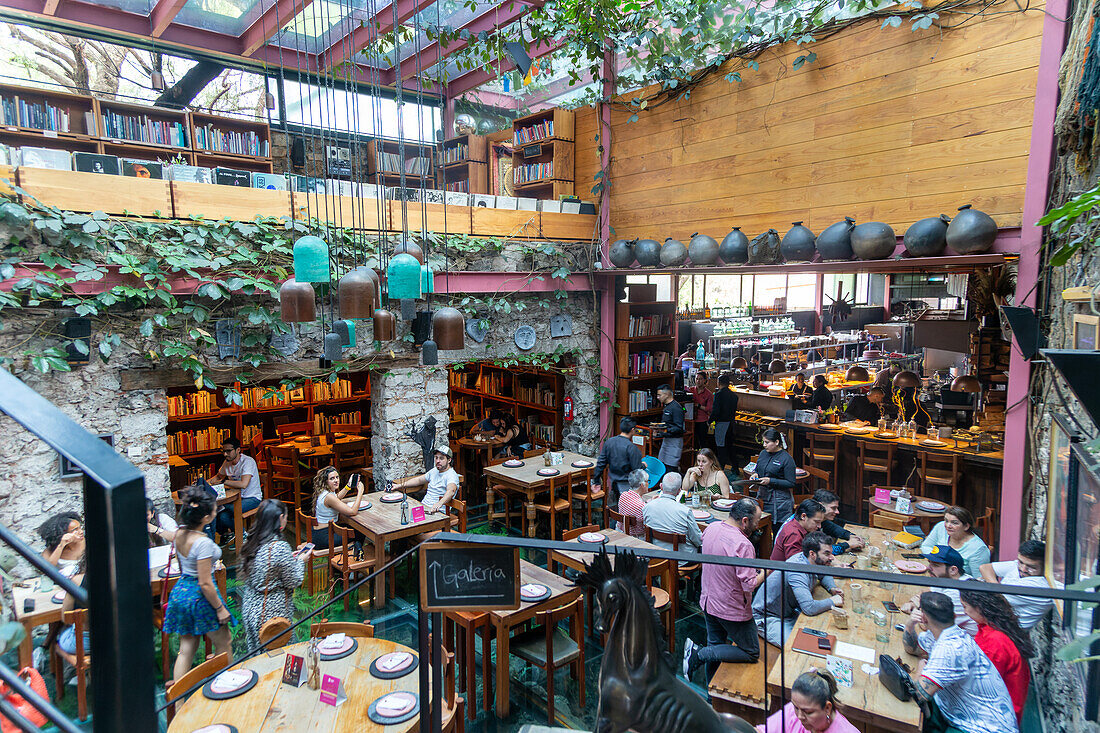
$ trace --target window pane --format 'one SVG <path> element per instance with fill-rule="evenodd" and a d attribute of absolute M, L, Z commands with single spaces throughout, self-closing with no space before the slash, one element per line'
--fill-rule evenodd
<path fill-rule="evenodd" d="M 816 292 L 817 276 L 813 274 L 791 274 L 788 278 L 787 290 L 788 306 L 788 311 L 797 311 L 814 310 L 816 303 Z"/>
<path fill-rule="evenodd" d="M 439 108 L 428 105 L 419 105 L 405 100 L 399 120 L 396 100 L 376 97 L 346 89 L 339 82 L 335 88 L 322 88 L 312 84 L 286 80 L 284 84 L 286 96 L 285 105 L 287 122 L 292 125 L 350 132 L 366 135 L 397 138 L 403 133 L 404 139 L 416 142 L 434 142 L 439 125 Z"/>

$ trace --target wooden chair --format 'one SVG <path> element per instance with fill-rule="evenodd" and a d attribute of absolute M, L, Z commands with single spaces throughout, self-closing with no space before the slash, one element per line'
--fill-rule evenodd
<path fill-rule="evenodd" d="M 312 494 L 312 478 L 303 472 L 298 447 L 290 447 L 268 446 L 268 462 L 271 467 L 270 490 L 266 497 L 282 501 L 297 508 L 301 508 L 309 503 L 302 500 Z"/>
<path fill-rule="evenodd" d="M 171 701 L 176 696 L 186 691 L 201 680 L 225 669 L 229 666 L 230 658 L 229 653 L 223 653 L 207 660 L 193 668 L 177 680 L 168 682 L 166 686 L 166 698 Z M 175 702 L 171 702 L 167 710 L 167 716 L 169 723 L 175 715 Z"/>
<path fill-rule="evenodd" d="M 656 560 L 651 558 L 648 563 L 645 582 L 647 588 L 654 599 L 654 607 L 662 619 L 668 641 L 670 654 L 675 654 L 675 629 L 674 625 L 678 611 L 678 588 L 677 581 L 670 569 L 671 560 Z M 660 585 L 655 584 L 659 579 Z"/>
<path fill-rule="evenodd" d="M 602 484 L 592 487 L 592 469 L 588 468 L 583 470 L 572 473 L 572 488 L 571 501 L 580 505 L 578 512 L 582 507 L 585 514 L 584 521 L 588 524 L 592 524 L 592 507 L 595 502 L 600 502 L 603 514 L 603 520 L 602 525 L 606 527 L 608 522 L 607 493 Z"/>
<path fill-rule="evenodd" d="M 294 436 L 307 435 L 312 436 L 314 431 L 314 427 L 312 422 L 306 421 L 307 422 L 289 423 L 282 424 L 276 426 L 276 433 L 279 438 L 285 438 L 289 436 Z"/>
<path fill-rule="evenodd" d="M 994 547 L 994 526 L 996 522 L 996 509 L 991 507 L 986 507 L 985 512 L 975 519 L 976 525 L 975 529 L 979 535 L 986 543 L 992 554 Z"/>
<path fill-rule="evenodd" d="M 343 633 L 348 636 L 359 638 L 374 638 L 374 626 L 368 623 L 346 622 L 323 621 L 311 624 L 310 633 L 311 638 L 321 638 L 338 633 Z"/>
<path fill-rule="evenodd" d="M 676 563 L 675 585 L 670 585 L 669 590 L 673 607 L 673 619 L 678 618 L 679 606 L 679 579 L 690 580 L 701 571 L 701 563 L 690 563 L 683 565 Z M 686 534 L 660 531 L 647 526 L 645 526 L 645 541 L 652 543 L 656 540 L 671 545 L 673 551 L 678 551 L 680 546 L 688 544 Z"/>
<path fill-rule="evenodd" d="M 464 733 L 465 727 L 465 721 L 462 712 L 465 705 L 465 699 L 456 695 L 455 653 L 448 649 L 445 640 L 440 645 L 440 650 L 442 673 L 443 697 L 441 708 L 441 733 Z M 433 635 L 429 633 L 428 642 L 428 649 L 432 648 Z"/>
<path fill-rule="evenodd" d="M 637 518 L 632 515 L 625 515 L 613 510 L 608 509 L 608 528 L 612 528 L 618 529 L 617 525 L 621 524 L 623 528 L 622 531 L 627 534 L 632 534 L 635 526 L 638 522 Z M 614 528 L 611 524 L 615 523 Z"/>
<path fill-rule="evenodd" d="M 838 469 L 841 436 L 837 434 L 823 434 L 812 431 L 806 431 L 807 444 L 804 450 L 803 468 L 810 466 L 820 469 L 824 469 L 835 475 Z"/>
<path fill-rule="evenodd" d="M 892 443 L 880 444 L 867 441 L 859 441 L 859 460 L 857 466 L 857 487 L 861 494 L 866 485 L 866 475 L 870 474 L 882 476 L 881 484 L 890 484 L 890 476 L 895 463 L 895 456 L 896 446 Z"/>
<path fill-rule="evenodd" d="M 547 678 L 547 712 L 549 725 L 554 725 L 555 718 L 554 674 L 557 669 L 569 665 L 573 666 L 579 689 L 579 707 L 584 709 L 585 701 L 584 660 L 582 606 L 582 599 L 578 598 L 556 609 L 538 612 L 535 617 L 535 627 L 512 638 L 510 649 L 511 654 L 530 664 L 545 670 Z M 569 635 L 558 629 L 559 622 L 569 620 Z M 498 664 L 507 664 L 507 660 L 498 660 Z"/>
<path fill-rule="evenodd" d="M 960 458 L 958 454 L 945 455 L 935 454 L 925 451 L 921 453 L 921 474 L 920 495 L 926 497 L 946 501 L 951 505 L 957 505 L 960 476 Z M 933 486 L 940 490 L 933 491 Z"/>
<path fill-rule="evenodd" d="M 270 486 L 270 480 L 271 468 L 262 431 L 257 431 L 247 445 L 248 453 L 256 462 L 261 482 L 264 497 L 269 496 Z"/>
<path fill-rule="evenodd" d="M 84 646 L 84 632 L 87 627 L 87 609 L 76 609 L 62 613 L 63 624 L 74 626 L 75 638 L 75 653 L 71 654 L 64 651 L 55 643 L 52 648 L 51 665 L 56 682 L 56 692 L 58 700 L 64 699 L 65 688 L 63 663 L 67 663 L 74 668 L 77 682 L 77 707 L 79 720 L 84 721 L 88 718 L 87 703 L 87 689 L 91 660 Z"/>
<path fill-rule="evenodd" d="M 315 587 L 326 588 L 328 584 L 328 561 L 329 549 L 312 549 L 306 564 L 305 584 L 307 591 L 312 596 L 315 592 Z M 299 508 L 295 510 L 295 547 L 312 540 L 312 531 L 316 519 Z M 316 560 L 322 560 L 321 564 L 317 564 Z"/>
<path fill-rule="evenodd" d="M 832 473 L 820 469 L 809 465 L 802 467 L 809 475 L 809 487 L 813 490 L 807 495 L 810 499 L 817 490 L 827 490 L 834 493 L 832 481 Z"/>
<path fill-rule="evenodd" d="M 329 425 L 329 432 L 336 433 L 341 433 L 349 435 L 362 435 L 364 429 L 361 424 L 343 423 L 333 423 Z"/>
<path fill-rule="evenodd" d="M 339 474 L 347 480 L 351 473 L 361 473 L 370 466 L 370 462 L 368 453 L 369 441 L 363 439 L 351 441 L 338 442 L 333 445 L 333 465 Z"/>
<path fill-rule="evenodd" d="M 895 531 L 903 531 L 906 525 L 912 522 L 912 518 L 906 515 L 897 514 L 886 510 L 877 509 L 870 512 L 871 527 Z"/>
<path fill-rule="evenodd" d="M 450 525 L 452 529 L 457 529 L 458 532 L 463 533 L 467 532 L 467 503 L 457 498 L 452 498 L 449 505 L 450 509 Z"/>
<path fill-rule="evenodd" d="M 459 689 L 470 698 L 466 707 L 468 719 L 473 720 L 476 716 L 476 707 L 472 698 L 476 693 L 476 676 L 477 670 L 475 646 L 478 631 L 481 631 L 482 647 L 482 676 L 483 684 L 482 709 L 489 713 L 491 708 L 493 676 L 492 667 L 491 642 L 495 633 L 488 613 L 484 612 L 456 611 L 443 613 L 444 629 L 444 638 L 449 640 L 453 636 L 459 656 L 457 664 L 461 671 L 458 677 Z"/>
<path fill-rule="evenodd" d="M 574 539 L 587 532 L 599 532 L 600 528 L 596 525 L 591 524 L 577 528 L 571 529 L 563 531 L 562 541 L 568 541 Z"/>
<path fill-rule="evenodd" d="M 261 627 L 258 637 L 261 644 L 268 644 L 267 648 L 269 651 L 280 648 L 293 641 L 293 634 L 289 632 L 292 622 L 290 619 L 282 618 L 276 618 L 273 622 Z"/>
<path fill-rule="evenodd" d="M 536 514 L 536 519 L 541 514 L 547 514 L 549 518 L 549 539 L 554 540 L 558 539 L 558 525 L 557 518 L 560 513 L 566 515 L 566 523 L 562 530 L 572 527 L 573 523 L 573 509 L 572 482 L 568 476 L 559 475 L 550 477 L 547 495 L 545 499 L 540 498 L 533 504 Z M 525 537 L 528 533 L 528 520 L 525 513 L 523 531 Z M 564 490 L 565 496 L 561 495 Z"/>
<path fill-rule="evenodd" d="M 361 559 L 355 557 L 352 544 L 357 536 L 354 530 L 335 522 L 328 522 L 328 543 L 329 547 L 328 562 L 329 571 L 334 580 L 337 576 L 342 580 L 345 589 L 351 586 L 352 578 L 356 575 L 368 575 L 373 569 L 375 565 L 374 553 L 367 546 L 363 546 L 363 555 Z M 344 609 L 349 609 L 349 596 L 344 596 Z M 367 583 L 368 593 L 373 586 Z M 335 542 L 338 536 L 341 540 L 339 545 Z"/>

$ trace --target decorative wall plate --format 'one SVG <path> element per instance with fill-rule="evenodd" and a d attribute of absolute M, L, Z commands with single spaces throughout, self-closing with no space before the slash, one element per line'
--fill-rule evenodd
<path fill-rule="evenodd" d="M 522 325 L 517 328 L 514 334 L 514 341 L 517 347 L 523 351 L 527 351 L 533 348 L 537 340 L 537 335 L 534 328 L 529 325 Z"/>

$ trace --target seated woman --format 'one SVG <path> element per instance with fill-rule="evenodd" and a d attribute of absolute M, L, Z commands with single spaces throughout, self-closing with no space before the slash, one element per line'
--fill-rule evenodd
<path fill-rule="evenodd" d="M 281 501 L 266 499 L 258 506 L 254 521 L 242 548 L 239 580 L 242 580 L 242 614 L 249 649 L 254 649 L 260 644 L 259 631 L 267 621 L 280 617 L 292 621 L 294 609 L 292 601 L 293 591 L 302 584 L 305 574 L 304 560 L 308 560 L 310 554 L 304 553 L 297 556 L 282 536 L 287 524 L 287 510 Z"/>
<path fill-rule="evenodd" d="M 146 501 L 147 511 L 147 529 L 149 536 L 149 547 L 163 546 L 168 543 L 178 529 L 178 525 L 174 519 L 167 514 L 158 512 L 155 503 L 147 497 Z"/>
<path fill-rule="evenodd" d="M 75 573 L 84 556 L 86 544 L 80 514 L 71 511 L 57 514 L 46 520 L 37 530 L 46 546 L 42 555 L 50 563 L 70 577 Z"/>
<path fill-rule="evenodd" d="M 492 409 L 485 419 L 475 424 L 470 431 L 471 436 L 481 435 L 490 438 L 498 438 L 504 435 L 504 427 L 505 423 L 503 414 L 498 409 Z"/>
<path fill-rule="evenodd" d="M 517 457 L 523 457 L 525 450 L 531 449 L 532 445 L 531 440 L 524 426 L 516 421 L 514 417 L 509 414 L 504 414 L 504 422 L 505 424 L 503 438 L 505 445 L 505 450 L 501 453 Z"/>
<path fill-rule="evenodd" d="M 683 479 L 682 490 L 690 492 L 698 491 L 710 493 L 716 497 L 729 498 L 730 494 L 730 485 L 727 477 L 719 465 L 717 457 L 713 451 L 708 448 L 700 448 L 696 456 L 696 465 L 688 469 Z"/>
<path fill-rule="evenodd" d="M 935 545 L 948 545 L 960 553 L 966 562 L 965 573 L 973 577 L 981 577 L 980 566 L 990 562 L 990 551 L 984 540 L 973 532 L 974 518 L 970 511 L 962 507 L 953 506 L 947 508 L 944 513 L 944 520 L 936 524 L 921 544 L 921 553 L 930 553 Z"/>
<path fill-rule="evenodd" d="M 312 502 L 314 510 L 314 523 L 311 540 L 316 549 L 329 549 L 328 524 L 337 520 L 341 517 L 352 517 L 358 514 L 365 489 L 366 482 L 364 477 L 360 477 L 354 500 L 348 504 L 342 500 L 354 491 L 348 486 L 340 489 L 340 475 L 333 466 L 327 466 L 318 471 L 314 478 Z"/>
<path fill-rule="evenodd" d="M 1023 709 L 1026 702 L 1030 680 L 1030 670 L 1028 660 L 1036 654 L 1029 634 L 1020 627 L 1016 614 L 1004 596 L 994 593 L 985 593 L 961 589 L 959 593 L 962 610 L 979 625 L 974 640 L 997 670 L 1005 684 L 1011 698 L 1018 722 L 1022 720 Z"/>
<path fill-rule="evenodd" d="M 838 686 L 832 674 L 822 668 L 814 668 L 799 676 L 792 684 L 790 702 L 780 711 L 769 717 L 766 723 L 755 728 L 760 733 L 859 733 L 857 729 L 839 712 L 836 697 Z"/>
<path fill-rule="evenodd" d="M 775 428 L 767 428 L 762 435 L 763 449 L 758 457 L 752 479 L 759 479 L 761 485 L 758 492 L 758 497 L 762 503 L 764 511 L 771 514 L 773 525 L 778 527 L 793 513 L 794 503 L 792 491 L 796 484 L 796 467 L 792 458 L 782 446 L 783 438 Z"/>

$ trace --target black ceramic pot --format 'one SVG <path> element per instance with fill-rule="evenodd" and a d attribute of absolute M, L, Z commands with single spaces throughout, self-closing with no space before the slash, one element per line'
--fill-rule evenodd
<path fill-rule="evenodd" d="M 683 265 L 687 258 L 687 248 L 681 241 L 671 238 L 666 238 L 665 242 L 660 251 L 660 261 L 663 267 L 678 267 Z"/>
<path fill-rule="evenodd" d="M 793 226 L 784 236 L 781 243 L 781 251 L 784 259 L 788 262 L 808 262 L 812 260 L 816 252 L 815 243 L 815 234 L 800 222 L 793 222 Z"/>
<path fill-rule="evenodd" d="M 735 264 L 743 264 L 747 262 L 748 254 L 749 241 L 747 237 L 740 229 L 740 227 L 734 227 L 724 238 L 719 246 L 719 256 L 723 263 L 728 265 Z"/>
<path fill-rule="evenodd" d="M 851 233 L 855 226 L 855 220 L 847 216 L 844 221 L 835 223 L 820 233 L 816 240 L 816 247 L 825 261 L 844 261 L 851 260 L 854 255 L 851 242 Z"/>
<path fill-rule="evenodd" d="M 610 246 L 608 252 L 608 258 L 615 267 L 620 268 L 627 268 L 633 265 L 635 259 L 634 246 L 637 240 L 628 240 L 620 239 L 613 242 Z"/>
<path fill-rule="evenodd" d="M 951 218 L 944 215 L 937 217 L 932 217 L 919 220 L 910 226 L 906 231 L 903 238 L 904 246 L 912 257 L 928 257 L 942 255 L 947 245 L 946 240 L 946 235 Z"/>
<path fill-rule="evenodd" d="M 946 245 L 959 254 L 979 254 L 989 251 L 993 244 L 997 234 L 997 226 L 994 220 L 984 212 L 972 209 L 970 204 L 959 207 L 959 211 L 949 225 L 946 234 Z"/>
<path fill-rule="evenodd" d="M 896 246 L 896 235 L 890 226 L 881 222 L 869 222 L 855 226 L 851 233 L 851 245 L 856 257 L 864 260 L 881 259 L 889 257 L 893 252 Z"/>
<path fill-rule="evenodd" d="M 634 246 L 634 254 L 639 265 L 643 267 L 657 267 L 660 263 L 661 245 L 656 240 L 648 239 L 641 239 L 636 242 Z"/>
<path fill-rule="evenodd" d="M 780 239 L 776 230 L 770 229 L 756 237 L 750 242 L 748 260 L 749 264 L 779 264 L 782 260 Z"/>
<path fill-rule="evenodd" d="M 718 260 L 719 252 L 719 245 L 715 239 L 707 235 L 698 233 L 693 235 L 688 245 L 688 256 L 692 264 L 703 266 L 712 265 Z"/>

